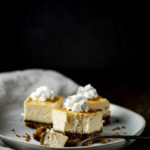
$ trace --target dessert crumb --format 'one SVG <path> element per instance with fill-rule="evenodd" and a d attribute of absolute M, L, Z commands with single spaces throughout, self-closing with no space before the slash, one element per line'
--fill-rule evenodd
<path fill-rule="evenodd" d="M 85 146 L 89 146 L 93 144 L 93 141 L 88 141 L 88 142 L 83 145 Z"/>
<path fill-rule="evenodd" d="M 113 140 L 109 138 L 107 139 L 103 139 L 99 140 L 99 143 L 104 144 L 111 142 L 113 142 Z M 90 141 L 85 144 L 83 145 L 85 146 L 89 146 L 93 144 L 95 142 L 92 141 Z M 96 141 L 96 143 L 97 143 L 97 142 Z"/>
<path fill-rule="evenodd" d="M 20 137 L 18 138 L 22 137 L 20 135 L 16 133 L 15 129 L 10 130 L 17 136 L 15 137 Z"/>
<path fill-rule="evenodd" d="M 113 142 L 113 140 L 111 139 L 107 139 L 108 142 Z"/>
<path fill-rule="evenodd" d="M 16 134 L 16 133 L 15 129 L 10 130 L 15 134 Z"/>
<path fill-rule="evenodd" d="M 24 133 L 26 134 L 21 136 L 26 139 L 24 140 L 28 142 L 29 142 L 31 138 L 29 134 L 28 133 Z"/>
<path fill-rule="evenodd" d="M 100 139 L 102 140 L 98 141 L 102 144 L 106 144 L 108 142 L 104 139 Z"/>
<path fill-rule="evenodd" d="M 123 126 L 121 127 L 124 129 L 127 127 Z"/>
<path fill-rule="evenodd" d="M 29 134 L 27 133 L 25 133 L 26 137 L 25 135 L 25 139 L 28 143 L 30 140 L 31 139 Z"/>
<path fill-rule="evenodd" d="M 115 127 L 117 128 L 113 128 L 112 131 L 120 130 L 122 128 L 119 127 Z"/>
<path fill-rule="evenodd" d="M 22 137 L 20 135 L 16 134 L 16 137 Z"/>

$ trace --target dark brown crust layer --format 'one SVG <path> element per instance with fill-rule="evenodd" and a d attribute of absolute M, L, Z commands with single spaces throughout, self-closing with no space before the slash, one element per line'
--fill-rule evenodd
<path fill-rule="evenodd" d="M 76 141 L 78 141 L 86 139 L 90 137 L 96 136 L 100 136 L 102 132 L 102 129 L 101 131 L 97 131 L 93 133 L 87 134 L 83 134 L 75 133 L 67 132 L 63 133 L 59 131 L 57 131 L 55 132 L 61 133 L 67 136 L 68 136 L 68 140 L 66 144 L 64 145 L 67 146 L 74 146 Z M 33 138 L 38 141 L 40 141 L 40 144 L 43 145 L 45 133 L 46 132 L 46 128 L 45 127 L 41 127 L 37 129 L 35 133 L 33 133 Z"/>
<path fill-rule="evenodd" d="M 46 124 L 48 123 L 42 123 L 33 121 L 29 121 L 25 120 L 26 126 L 32 128 L 36 128 L 36 129 L 42 126 L 48 128 L 52 128 L 53 124 L 52 123 Z"/>
<path fill-rule="evenodd" d="M 103 119 L 105 122 L 104 121 L 104 126 L 111 124 L 111 122 L 110 115 L 108 116 L 103 118 Z"/>
<path fill-rule="evenodd" d="M 97 131 L 93 133 L 85 134 L 74 133 L 68 132 L 63 133 L 59 131 L 55 131 L 61 133 L 69 137 L 68 138 L 67 144 L 68 146 L 70 142 L 70 145 L 73 141 L 74 142 L 86 139 L 90 137 L 96 136 L 100 136 L 102 132 L 102 129 L 101 131 Z"/>

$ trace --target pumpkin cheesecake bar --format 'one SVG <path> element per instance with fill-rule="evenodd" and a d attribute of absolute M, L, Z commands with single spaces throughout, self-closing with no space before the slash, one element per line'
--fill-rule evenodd
<path fill-rule="evenodd" d="M 26 124 L 26 126 L 34 128 L 38 128 L 38 127 L 42 126 L 46 127 L 51 128 L 53 124 L 52 119 L 52 111 L 54 108 L 58 108 L 62 107 L 63 99 L 63 97 L 57 96 L 54 95 L 54 92 L 47 87 L 46 86 L 42 86 L 37 89 L 32 93 L 31 94 L 28 99 L 24 101 L 24 120 Z"/>
<path fill-rule="evenodd" d="M 92 86 L 90 85 L 92 84 L 89 84 L 83 87 L 81 85 L 78 89 L 77 94 L 80 95 L 81 95 L 87 98 L 88 102 L 89 111 L 93 112 L 94 111 L 101 111 L 104 122 L 105 120 L 104 124 L 110 124 L 110 105 L 109 101 L 105 98 L 101 97 L 97 92 L 95 88 Z"/>
<path fill-rule="evenodd" d="M 62 133 L 69 137 L 67 143 L 70 143 L 76 141 L 85 139 L 92 136 L 96 136 L 101 135 L 101 134 L 103 127 L 103 123 L 101 111 L 89 112 L 88 103 L 86 98 L 78 95 L 74 95 L 67 98 L 65 103 L 64 104 L 64 108 L 57 108 L 52 110 L 53 128 L 54 131 Z"/>

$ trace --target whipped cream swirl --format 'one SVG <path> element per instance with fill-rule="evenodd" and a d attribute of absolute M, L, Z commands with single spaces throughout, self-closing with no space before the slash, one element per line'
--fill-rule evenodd
<path fill-rule="evenodd" d="M 33 92 L 32 92 L 30 96 L 32 99 L 41 101 L 54 100 L 54 91 L 53 91 L 49 88 L 46 86 L 42 86 L 38 88 Z"/>
<path fill-rule="evenodd" d="M 69 96 L 66 100 L 65 104 L 64 102 L 64 107 L 68 110 L 70 110 L 80 112 L 88 112 L 89 108 L 88 106 L 88 102 L 86 98 L 80 95 L 72 95 L 74 96 Z"/>
<path fill-rule="evenodd" d="M 89 84 L 83 87 L 81 85 L 78 89 L 77 94 L 80 95 L 81 95 L 87 98 L 88 99 L 96 99 L 98 96 L 96 89 L 92 86 L 90 85 L 92 84 Z"/>

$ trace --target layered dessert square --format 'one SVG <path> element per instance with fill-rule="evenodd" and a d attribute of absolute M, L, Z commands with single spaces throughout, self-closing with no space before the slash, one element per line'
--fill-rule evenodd
<path fill-rule="evenodd" d="M 98 97 L 98 98 L 93 100 L 89 99 L 88 100 L 88 104 L 90 111 L 99 111 L 97 110 L 101 111 L 103 118 L 104 122 L 105 120 L 104 124 L 110 124 L 110 104 L 108 100 L 99 96 Z"/>
<path fill-rule="evenodd" d="M 57 96 L 54 95 L 54 92 L 47 87 L 46 86 L 42 86 L 37 89 L 32 93 L 31 94 L 27 100 L 25 100 L 24 105 L 24 118 L 26 125 L 26 126 L 34 128 L 38 128 L 38 127 L 42 126 L 46 127 L 51 128 L 53 124 L 52 119 L 52 110 L 55 108 L 61 108 L 62 106 L 63 101 L 63 97 Z"/>
<path fill-rule="evenodd" d="M 97 92 L 95 88 L 92 86 L 90 85 L 92 84 L 89 84 L 83 87 L 81 85 L 78 89 L 77 94 L 83 96 L 87 98 L 88 102 L 89 111 L 93 112 L 94 111 L 101 111 L 104 122 L 105 120 L 104 124 L 110 124 L 110 105 L 109 101 L 105 98 L 101 97 Z"/>
<path fill-rule="evenodd" d="M 70 96 L 66 101 L 64 105 L 65 108 L 61 108 L 53 109 L 52 112 L 53 126 L 53 130 L 64 134 L 68 136 L 69 137 L 68 142 L 69 143 L 75 141 L 82 140 L 92 136 L 102 135 L 101 134 L 103 127 L 103 123 L 101 111 L 89 112 L 88 103 L 86 98 L 78 95 L 72 95 L 74 96 Z"/>

